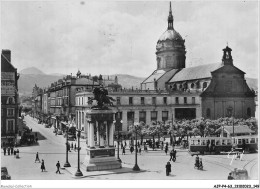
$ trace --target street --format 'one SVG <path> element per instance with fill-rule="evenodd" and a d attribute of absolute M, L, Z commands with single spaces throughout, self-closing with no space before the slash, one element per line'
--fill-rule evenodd
<path fill-rule="evenodd" d="M 163 152 L 165 151 L 158 150 L 154 151 L 150 150 L 147 152 L 142 151 L 141 155 L 138 154 L 138 164 L 141 170 L 139 173 L 133 172 L 130 168 L 128 172 L 113 174 L 103 171 L 101 176 L 97 171 L 90 176 L 85 176 L 80 179 L 104 179 L 119 180 L 123 179 L 146 180 L 150 179 L 161 180 L 167 179 L 182 180 L 226 180 L 229 172 L 234 170 L 234 168 L 243 168 L 247 169 L 250 179 L 258 179 L 258 154 L 244 154 L 242 161 L 236 160 L 231 161 L 226 155 L 208 155 L 200 156 L 203 161 L 204 170 L 202 171 L 194 169 L 195 156 L 192 157 L 186 150 L 176 148 L 177 152 L 177 158 L 176 162 L 171 162 L 172 168 L 171 174 L 167 178 L 165 171 L 165 166 L 170 157 Z M 37 141 L 39 145 L 26 146 L 18 148 L 20 152 L 20 159 L 17 159 L 12 156 L 4 155 L 2 150 L 1 157 L 2 167 L 6 167 L 13 180 L 64 180 L 75 179 L 74 174 L 69 171 L 77 168 L 77 152 L 73 150 L 69 153 L 69 161 L 72 168 L 61 169 L 61 174 L 56 174 L 56 164 L 59 160 L 62 167 L 65 162 L 65 143 L 66 141 L 63 135 L 55 135 L 53 132 L 53 128 L 45 128 L 44 125 L 39 124 L 32 118 L 26 115 L 24 119 L 29 128 L 32 128 L 32 132 L 38 132 L 47 139 Z M 123 156 L 120 148 L 120 157 L 122 161 L 122 166 L 125 167 L 132 168 L 135 163 L 135 155 L 130 153 L 128 149 L 126 151 L 126 155 Z M 40 163 L 35 163 L 36 152 L 39 152 L 39 158 L 45 161 L 46 172 L 41 172 Z M 81 162 L 84 161 L 86 154 L 86 147 L 85 140 L 81 139 Z M 87 175 L 83 164 L 81 168 L 83 175 Z M 76 140 L 72 142 L 75 144 Z"/>

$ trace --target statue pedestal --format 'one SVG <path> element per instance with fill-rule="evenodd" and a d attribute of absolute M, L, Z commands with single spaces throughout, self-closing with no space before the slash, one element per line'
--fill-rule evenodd
<path fill-rule="evenodd" d="M 115 156 L 115 148 L 113 147 L 109 147 L 107 148 L 99 148 L 95 149 L 87 148 L 87 154 L 85 159 L 84 164 L 87 168 L 86 171 L 97 171 L 106 170 L 117 169 L 122 168 L 121 163 L 118 161 L 117 160 Z"/>

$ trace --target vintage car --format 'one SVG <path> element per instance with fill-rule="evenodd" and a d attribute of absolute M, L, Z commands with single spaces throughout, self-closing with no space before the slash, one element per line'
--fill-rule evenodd
<path fill-rule="evenodd" d="M 6 167 L 1 167 L 1 180 L 11 180 L 11 176 L 9 175 Z"/>

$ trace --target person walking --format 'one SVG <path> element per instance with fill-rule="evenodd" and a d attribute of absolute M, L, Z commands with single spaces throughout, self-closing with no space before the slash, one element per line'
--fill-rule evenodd
<path fill-rule="evenodd" d="M 71 149 L 73 149 L 73 143 L 71 143 Z"/>
<path fill-rule="evenodd" d="M 167 162 L 166 167 L 166 176 L 170 176 L 169 175 L 171 171 L 171 166 L 170 162 Z"/>
<path fill-rule="evenodd" d="M 19 158 L 19 149 L 17 149 L 16 152 L 16 158 Z"/>
<path fill-rule="evenodd" d="M 167 156 L 168 149 L 168 145 L 165 146 L 165 152 Z"/>
<path fill-rule="evenodd" d="M 170 159 L 169 161 L 171 161 L 171 160 L 174 161 L 173 159 L 174 153 L 174 149 L 172 149 L 170 153 Z"/>
<path fill-rule="evenodd" d="M 3 150 L 4 151 L 4 155 L 6 155 L 6 147 L 4 147 Z"/>
<path fill-rule="evenodd" d="M 41 160 L 40 162 L 38 151 L 36 154 L 35 164 L 37 160 L 40 164 Z"/>
<path fill-rule="evenodd" d="M 61 174 L 60 171 L 60 165 L 59 160 L 56 165 L 57 169 L 56 174 L 58 173 Z"/>
<path fill-rule="evenodd" d="M 45 171 L 45 167 L 44 160 L 42 158 L 41 168 L 42 172 Z"/>
<path fill-rule="evenodd" d="M 234 176 L 233 178 L 230 171 L 228 178 L 228 180 L 234 180 Z"/>
<path fill-rule="evenodd" d="M 140 146 L 138 150 L 140 155 L 141 155 L 141 148 Z"/>
<path fill-rule="evenodd" d="M 8 154 L 9 156 L 10 154 L 10 148 L 9 146 L 7 150 Z"/>
<path fill-rule="evenodd" d="M 134 150 L 134 147 L 132 146 L 130 147 L 131 155 Z"/>
<path fill-rule="evenodd" d="M 173 150 L 173 160 L 175 163 L 176 159 L 176 155 L 177 151 L 175 150 Z"/>
<path fill-rule="evenodd" d="M 123 146 L 122 151 L 122 155 L 125 155 L 125 146 Z"/>
<path fill-rule="evenodd" d="M 13 155 L 13 151 L 14 151 L 13 147 L 11 147 L 11 155 Z"/>
<path fill-rule="evenodd" d="M 14 158 L 16 158 L 16 150 L 14 150 Z"/>
<path fill-rule="evenodd" d="M 76 142 L 74 145 L 74 151 L 76 151 Z"/>

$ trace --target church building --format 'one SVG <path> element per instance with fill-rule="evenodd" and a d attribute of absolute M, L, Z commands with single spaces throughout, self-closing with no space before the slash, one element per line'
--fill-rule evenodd
<path fill-rule="evenodd" d="M 109 95 L 116 100 L 115 107 L 110 107 L 119 113 L 116 115 L 122 120 L 122 124 L 119 130 L 123 132 L 128 130 L 129 126 L 134 124 L 134 122 L 145 122 L 148 126 L 153 121 L 162 121 L 184 119 L 193 119 L 203 117 L 209 119 L 217 119 L 221 117 L 227 117 L 244 118 L 255 117 L 255 93 L 248 87 L 244 75 L 246 74 L 234 65 L 231 50 L 228 46 L 223 49 L 223 53 L 222 62 L 214 64 L 209 64 L 186 68 L 186 58 L 185 41 L 175 29 L 173 23 L 173 17 L 170 3 L 167 30 L 162 34 L 157 43 L 156 48 L 157 69 L 141 83 L 141 89 L 133 89 L 109 90 Z M 79 90 L 76 96 L 76 115 L 83 115 L 81 116 L 76 116 L 77 125 L 84 128 L 86 124 L 85 113 L 92 105 L 88 103 L 88 99 L 94 95 L 91 90 Z"/>

